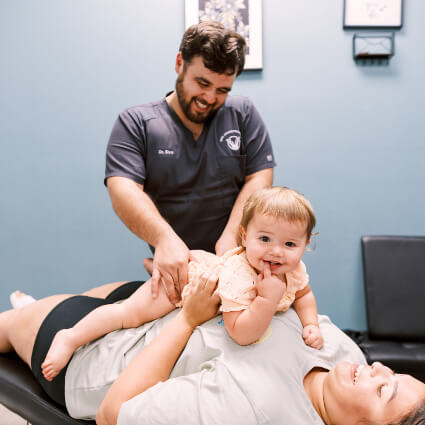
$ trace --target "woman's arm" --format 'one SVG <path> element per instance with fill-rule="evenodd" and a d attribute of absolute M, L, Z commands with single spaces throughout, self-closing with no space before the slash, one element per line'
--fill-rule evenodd
<path fill-rule="evenodd" d="M 263 335 L 270 324 L 272 318 L 275 313 L 279 302 L 286 290 L 286 284 L 280 279 L 271 273 L 269 263 L 263 263 L 263 271 L 258 277 L 256 285 L 257 293 L 256 297 L 246 310 L 240 311 L 227 312 L 223 313 L 223 317 L 226 329 L 230 336 L 240 345 L 248 345 L 256 341 Z"/>
<path fill-rule="evenodd" d="M 198 325 L 215 316 L 217 312 L 219 297 L 213 294 L 216 286 L 217 276 L 209 276 L 204 275 L 195 280 L 194 290 L 186 299 L 183 308 L 171 322 L 162 330 L 158 336 L 135 357 L 123 371 L 109 390 L 100 406 L 96 418 L 96 424 L 101 425 L 116 425 L 121 405 L 128 400 L 159 382 L 168 379 L 174 365 L 180 354 L 183 350 L 193 331 Z"/>

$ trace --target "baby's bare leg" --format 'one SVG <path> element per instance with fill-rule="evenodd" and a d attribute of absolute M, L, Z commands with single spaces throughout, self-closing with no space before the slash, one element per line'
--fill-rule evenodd
<path fill-rule="evenodd" d="M 162 316 L 175 308 L 169 301 L 163 288 L 160 289 L 157 299 L 152 299 L 150 281 L 148 281 L 134 292 L 131 296 L 119 304 L 104 305 L 94 310 L 82 319 L 72 328 L 59 331 L 54 338 L 42 366 L 42 370 L 44 375 L 47 380 L 52 380 L 63 368 L 67 363 L 76 349 L 110 332 L 123 328 L 137 327 L 146 322 L 153 320 Z"/>

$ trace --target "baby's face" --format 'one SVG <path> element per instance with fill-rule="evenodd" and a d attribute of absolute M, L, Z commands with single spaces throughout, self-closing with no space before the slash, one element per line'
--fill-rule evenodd
<path fill-rule="evenodd" d="M 308 242 L 306 233 L 307 229 L 306 223 L 301 221 L 289 222 L 283 219 L 278 219 L 269 215 L 260 214 L 256 214 L 249 223 L 246 230 L 242 236 L 242 244 L 246 249 L 247 258 L 250 264 L 259 272 L 263 271 L 264 262 L 269 262 L 272 273 L 276 275 L 281 275 L 292 271 L 298 266 Z"/>

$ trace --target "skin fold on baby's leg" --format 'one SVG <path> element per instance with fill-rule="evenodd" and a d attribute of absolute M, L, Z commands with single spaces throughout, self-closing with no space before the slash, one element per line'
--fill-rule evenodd
<path fill-rule="evenodd" d="M 123 328 L 128 328 L 137 327 L 147 322 L 163 316 L 175 308 L 173 304 L 169 302 L 168 298 L 161 284 L 159 289 L 158 298 L 152 299 L 151 293 L 151 280 L 149 280 L 136 291 L 128 298 L 121 303 L 101 306 L 91 312 L 77 323 L 73 328 L 63 329 L 56 334 L 53 340 L 42 366 L 42 371 L 45 378 L 50 381 L 59 373 L 68 362 L 76 349 L 110 332 Z"/>

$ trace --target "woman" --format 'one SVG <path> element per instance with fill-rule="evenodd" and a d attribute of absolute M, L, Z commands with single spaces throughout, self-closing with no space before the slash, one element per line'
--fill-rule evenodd
<path fill-rule="evenodd" d="M 396 375 L 379 363 L 367 367 L 358 347 L 322 315 L 320 325 L 326 344 L 320 351 L 304 345 L 300 333 L 301 324 L 293 309 L 274 317 L 269 331 L 259 343 L 244 347 L 235 344 L 228 336 L 219 317 L 215 317 L 218 300 L 213 294 L 217 277 L 200 276 L 197 281 L 196 289 L 181 310 L 174 311 L 162 319 L 146 324 L 139 328 L 116 331 L 84 347 L 75 353 L 67 369 L 64 398 L 71 416 L 89 418 L 96 416 L 98 425 L 120 424 L 245 424 L 330 424 L 334 425 L 368 423 L 386 424 L 399 422 L 401 418 L 417 409 L 422 418 L 409 423 L 424 424 L 425 385 L 408 375 Z M 0 351 L 5 352 L 14 349 L 27 364 L 32 365 L 33 373 L 42 381 L 41 371 L 36 370 L 36 358 L 40 353 L 39 346 L 54 327 L 64 326 L 56 323 L 61 319 L 73 316 L 65 326 L 72 326 L 75 311 L 100 299 L 61 295 L 44 299 L 18 310 L 5 312 L 0 315 Z M 112 291 L 106 302 L 119 298 L 121 289 L 138 285 L 132 283 L 122 286 L 116 283 L 89 291 L 86 295 L 103 297 Z M 60 391 L 56 386 L 52 395 L 57 398 Z M 59 375 L 52 384 L 57 385 Z M 196 326 L 208 319 L 204 325 Z"/>

